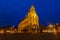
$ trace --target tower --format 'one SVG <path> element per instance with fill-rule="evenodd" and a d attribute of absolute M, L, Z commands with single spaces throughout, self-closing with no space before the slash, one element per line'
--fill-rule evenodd
<path fill-rule="evenodd" d="M 33 5 L 32 5 L 28 13 L 24 19 L 24 20 L 21 21 L 18 25 L 18 31 L 24 30 L 25 29 L 29 29 L 27 30 L 32 29 L 38 29 L 39 27 L 39 19 L 37 14 Z"/>

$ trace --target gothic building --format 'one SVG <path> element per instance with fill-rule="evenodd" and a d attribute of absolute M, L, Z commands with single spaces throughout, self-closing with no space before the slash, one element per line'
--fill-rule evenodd
<path fill-rule="evenodd" d="M 29 30 L 34 29 L 35 30 L 39 28 L 39 19 L 37 14 L 33 5 L 32 5 L 28 13 L 25 17 L 18 25 L 18 30 L 19 32 L 26 29 Z"/>

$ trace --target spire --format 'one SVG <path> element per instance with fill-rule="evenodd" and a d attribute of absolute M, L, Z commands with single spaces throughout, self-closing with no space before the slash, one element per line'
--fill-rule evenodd
<path fill-rule="evenodd" d="M 27 16 L 34 16 L 34 17 L 38 16 L 35 9 L 34 5 L 32 3 L 32 5 L 29 11 Z"/>
<path fill-rule="evenodd" d="M 31 12 L 35 12 L 35 9 L 34 5 L 32 5 L 29 11 Z"/>
<path fill-rule="evenodd" d="M 32 5 L 30 10 L 35 10 L 35 9 L 34 5 Z"/>

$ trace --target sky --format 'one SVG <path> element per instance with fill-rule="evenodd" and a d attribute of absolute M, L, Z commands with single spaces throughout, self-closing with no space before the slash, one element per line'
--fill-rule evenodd
<path fill-rule="evenodd" d="M 19 23 L 25 16 L 28 12 L 32 4 L 33 3 L 37 13 L 39 17 L 39 23 L 45 26 L 46 25 L 51 24 L 49 23 L 54 24 L 55 24 L 60 22 L 60 1 L 58 0 L 0 0 L 0 26 L 14 25 L 17 26 Z"/>

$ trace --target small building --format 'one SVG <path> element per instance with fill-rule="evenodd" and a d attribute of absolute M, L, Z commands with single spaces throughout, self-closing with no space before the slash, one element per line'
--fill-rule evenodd
<path fill-rule="evenodd" d="M 58 33 L 59 31 L 60 33 L 60 23 L 56 23 L 55 27 Z"/>
<path fill-rule="evenodd" d="M 15 28 L 12 26 L 7 26 L 4 28 L 4 32 L 7 33 L 16 33 L 16 28 Z"/>
<path fill-rule="evenodd" d="M 56 25 L 51 24 L 49 25 L 48 26 L 48 33 L 52 33 L 56 34 L 57 32 L 55 26 Z"/>
<path fill-rule="evenodd" d="M 2 33 L 4 33 L 4 28 L 2 27 L 0 27 L 0 33 L 4 34 Z"/>

